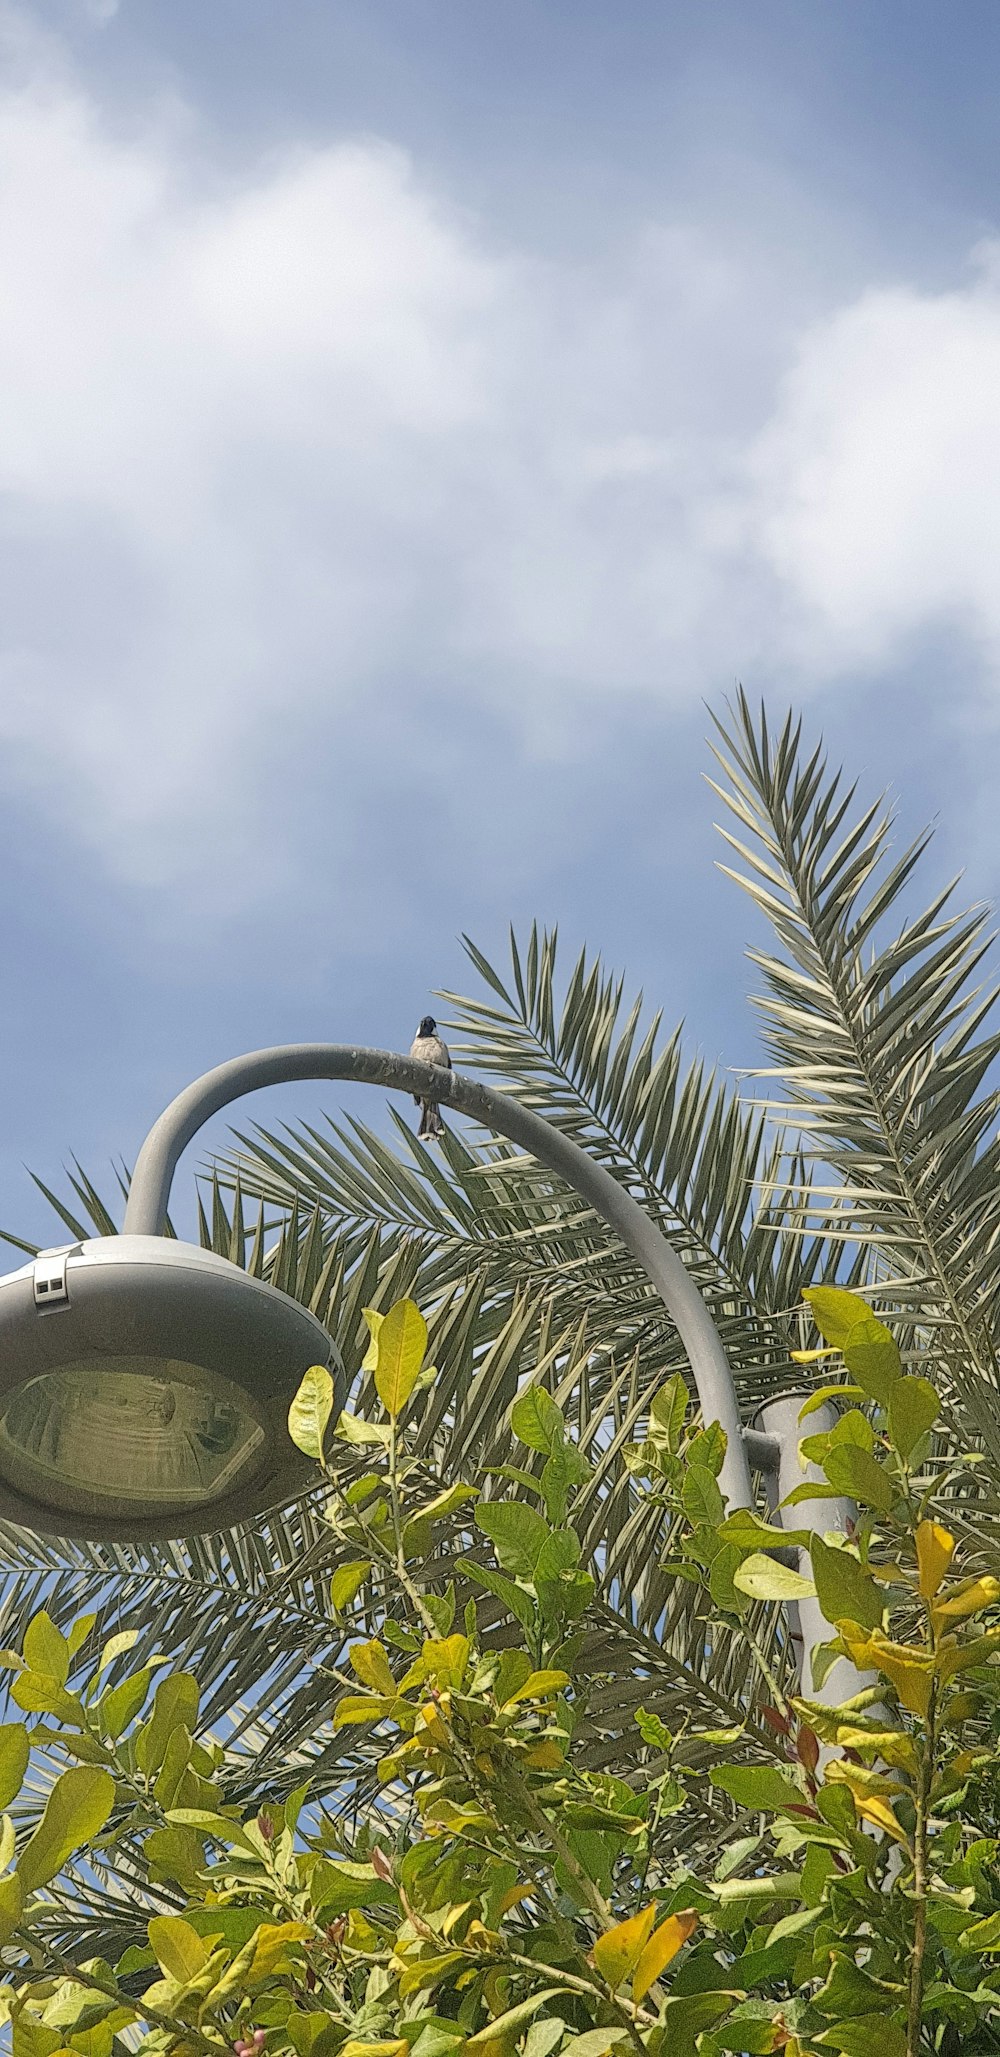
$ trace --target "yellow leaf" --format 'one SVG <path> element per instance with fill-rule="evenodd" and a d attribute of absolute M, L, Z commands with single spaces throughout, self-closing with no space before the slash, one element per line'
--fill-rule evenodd
<path fill-rule="evenodd" d="M 425 1665 L 425 1676 L 435 1681 L 440 1687 L 459 1686 L 464 1676 L 471 1647 L 469 1638 L 460 1632 L 444 1638 L 430 1638 L 425 1641 L 422 1653 Z"/>
<path fill-rule="evenodd" d="M 926 1714 L 929 1706 L 933 1672 L 931 1660 L 910 1647 L 893 1642 L 879 1630 L 863 1631 L 857 1623 L 845 1622 L 840 1625 L 841 1639 L 847 1653 L 859 1669 L 878 1669 L 892 1684 L 901 1702 L 909 1711 L 922 1716 Z"/>
<path fill-rule="evenodd" d="M 448 1741 L 448 1731 L 436 1704 L 432 1702 L 421 1706 L 418 1716 L 418 1725 L 438 1748 L 444 1748 Z"/>
<path fill-rule="evenodd" d="M 650 1988 L 690 1936 L 698 1924 L 699 1916 L 695 1910 L 686 1910 L 668 1917 L 652 1935 L 640 1955 L 633 1974 L 633 1994 L 636 2002 L 641 2003 Z"/>
<path fill-rule="evenodd" d="M 147 1931 L 150 1945 L 162 1971 L 180 1984 L 184 1984 L 202 1970 L 208 1959 L 208 1952 L 202 1938 L 187 1921 L 180 1917 L 160 1916 L 149 1921 Z"/>
<path fill-rule="evenodd" d="M 388 1312 L 380 1324 L 376 1335 L 377 1355 L 374 1377 L 377 1392 L 388 1413 L 395 1418 L 405 1406 L 417 1382 L 427 1347 L 427 1326 L 419 1310 L 412 1301 L 403 1298 Z"/>
<path fill-rule="evenodd" d="M 384 1313 L 371 1308 L 362 1309 L 364 1319 L 369 1329 L 370 1341 L 360 1369 L 365 1372 L 374 1371 L 378 1361 L 378 1335 L 385 1317 Z"/>
<path fill-rule="evenodd" d="M 266 1979 L 287 1967 L 287 1952 L 290 1946 L 304 1943 L 312 1934 L 312 1928 L 306 1923 L 293 1921 L 279 1924 L 261 1924 L 256 1932 L 254 1953 L 248 1975 L 251 1982 L 256 1983 Z"/>
<path fill-rule="evenodd" d="M 357 1696 L 347 1695 L 336 1704 L 333 1714 L 333 1727 L 337 1729 L 343 1726 L 385 1719 L 391 1712 L 394 1701 L 387 1697 Z"/>
<path fill-rule="evenodd" d="M 845 1723 L 836 1726 L 835 1740 L 842 1749 L 861 1752 L 869 1749 L 876 1753 L 880 1760 L 915 1777 L 918 1770 L 918 1760 L 912 1739 L 902 1731 L 864 1729 Z"/>
<path fill-rule="evenodd" d="M 805 1290 L 802 1297 L 809 1307 L 817 1327 L 827 1343 L 841 1351 L 853 1327 L 870 1315 L 867 1303 L 844 1288 L 822 1286 Z"/>
<path fill-rule="evenodd" d="M 338 2057 L 403 2057 L 410 2047 L 404 2039 L 380 2040 L 369 2041 L 350 2039 L 340 2046 Z"/>
<path fill-rule="evenodd" d="M 501 1898 L 498 1911 L 500 1915 L 510 1911 L 524 1900 L 531 1899 L 535 1894 L 537 1889 L 532 1886 L 519 1885 L 511 1888 Z"/>
<path fill-rule="evenodd" d="M 972 1668 L 985 1661 L 995 1652 L 1000 1641 L 1000 1625 L 986 1631 L 969 1642 L 961 1645 L 953 1636 L 942 1640 L 935 1662 L 935 1670 L 942 1679 L 947 1679 L 964 1670 Z"/>
<path fill-rule="evenodd" d="M 829 1783 L 843 1783 L 850 1787 L 859 1803 L 874 1796 L 889 1800 L 903 1794 L 907 1789 L 897 1780 L 888 1778 L 876 1771 L 841 1759 L 836 1759 L 827 1764 L 824 1780 Z"/>
<path fill-rule="evenodd" d="M 625 1978 L 633 1971 L 647 1944 L 655 1921 L 656 1907 L 655 1902 L 597 1938 L 592 1951 L 592 1961 L 614 1992 Z"/>
<path fill-rule="evenodd" d="M 288 1431 L 291 1441 L 306 1455 L 322 1465 L 324 1457 L 324 1439 L 334 1404 L 335 1390 L 331 1373 L 326 1367 L 314 1365 L 305 1372 L 288 1414 Z"/>
<path fill-rule="evenodd" d="M 551 1695 L 569 1684 L 569 1675 L 562 1670 L 534 1670 L 520 1687 L 504 1702 L 503 1712 L 523 1701 L 541 1699 Z"/>
<path fill-rule="evenodd" d="M 350 1561 L 338 1567 L 332 1575 L 330 1592 L 331 1602 L 335 1610 L 339 1612 L 348 1606 L 357 1595 L 372 1570 L 371 1559 Z"/>
<path fill-rule="evenodd" d="M 523 1762 L 533 1769 L 544 1770 L 556 1770 L 561 1768 L 564 1762 L 564 1750 L 562 1745 L 553 1739 L 544 1739 L 525 1750 L 523 1758 Z"/>
<path fill-rule="evenodd" d="M 361 1683 L 381 1695 L 395 1695 L 396 1685 L 384 1647 L 377 1639 L 366 1643 L 359 1643 L 351 1646 L 348 1653 L 351 1665 Z"/>
<path fill-rule="evenodd" d="M 945 1599 L 932 1605 L 932 1616 L 935 1626 L 967 1618 L 975 1613 L 995 1604 L 1000 1597 L 1000 1581 L 991 1576 L 982 1576 L 964 1582 Z"/>
<path fill-rule="evenodd" d="M 934 1599 L 949 1568 L 955 1547 L 955 1539 L 945 1528 L 930 1520 L 924 1520 L 918 1526 L 915 1537 L 919 1576 L 919 1592 L 924 1599 Z"/>
<path fill-rule="evenodd" d="M 831 1346 L 806 1350 L 794 1350 L 789 1352 L 790 1361 L 798 1364 L 807 1365 L 826 1358 L 839 1355 L 839 1351 Z"/>
<path fill-rule="evenodd" d="M 907 1838 L 890 1806 L 883 1800 L 875 1797 L 860 1799 L 856 1797 L 856 1805 L 860 1816 L 875 1826 L 879 1827 L 903 1845 L 907 1844 Z"/>
<path fill-rule="evenodd" d="M 401 1997 L 417 1991 L 424 1985 L 433 1985 L 445 1974 L 460 1966 L 463 1961 L 463 1951 L 454 1950 L 416 1960 L 400 1974 L 398 1983 Z"/>

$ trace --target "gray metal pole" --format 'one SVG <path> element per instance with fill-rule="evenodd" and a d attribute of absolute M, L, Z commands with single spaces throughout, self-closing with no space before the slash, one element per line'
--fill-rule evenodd
<path fill-rule="evenodd" d="M 829 1432 L 837 1421 L 836 1409 L 828 1403 L 812 1412 L 804 1429 L 798 1421 L 804 1394 L 779 1397 L 763 1405 L 757 1418 L 762 1430 L 775 1439 L 777 1450 L 776 1497 L 779 1502 L 797 1487 L 807 1482 L 827 1484 L 823 1474 L 814 1463 L 799 1461 L 799 1441 L 804 1434 Z M 806 1597 L 788 1609 L 792 1634 L 801 1633 L 802 1647 L 799 1668 L 804 1693 L 825 1705 L 835 1706 L 876 1682 L 874 1673 L 861 1673 L 846 1659 L 839 1657 L 817 1689 L 812 1685 L 811 1654 L 818 1643 L 831 1640 L 833 1632 L 815 1599 Z M 788 1511 L 787 1524 L 822 1536 L 827 1529 L 845 1532 L 858 1515 L 855 1504 L 846 1498 L 821 1498 L 802 1501 Z M 797 1550 L 798 1566 L 803 1576 L 812 1576 L 809 1552 L 800 1545 Z"/>
<path fill-rule="evenodd" d="M 686 1350 L 705 1421 L 721 1423 L 728 1443 L 719 1485 L 731 1509 L 752 1507 L 754 1495 L 732 1373 L 715 1326 L 699 1290 L 669 1242 L 629 1193 L 598 1163 L 550 1123 L 509 1096 L 455 1072 L 421 1064 L 392 1053 L 350 1046 L 303 1044 L 266 1049 L 234 1058 L 203 1075 L 177 1096 L 148 1133 L 135 1165 L 124 1223 L 126 1234 L 163 1234 L 172 1180 L 181 1153 L 206 1121 L 229 1103 L 260 1088 L 292 1081 L 330 1079 L 367 1083 L 436 1100 L 452 1107 L 518 1145 L 567 1182 L 605 1220 L 653 1284 L 675 1324 Z"/>

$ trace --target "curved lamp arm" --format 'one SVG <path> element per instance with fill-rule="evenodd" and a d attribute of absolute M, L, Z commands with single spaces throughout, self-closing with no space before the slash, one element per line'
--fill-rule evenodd
<path fill-rule="evenodd" d="M 462 1075 L 387 1052 L 332 1044 L 301 1044 L 262 1050 L 229 1060 L 190 1084 L 167 1108 L 146 1137 L 135 1165 L 123 1228 L 128 1234 L 163 1234 L 172 1179 L 180 1155 L 204 1123 L 227 1104 L 262 1087 L 300 1080 L 333 1079 L 377 1085 L 447 1104 L 518 1145 L 567 1182 L 613 1230 L 657 1290 L 686 1348 L 705 1422 L 719 1421 L 728 1443 L 719 1484 L 731 1508 L 752 1506 L 754 1497 L 731 1369 L 702 1294 L 667 1239 L 634 1199 L 602 1166 L 545 1119 L 510 1097 Z"/>

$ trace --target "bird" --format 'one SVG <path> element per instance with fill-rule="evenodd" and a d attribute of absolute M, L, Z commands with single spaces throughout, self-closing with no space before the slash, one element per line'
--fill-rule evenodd
<path fill-rule="evenodd" d="M 410 1050 L 410 1059 L 450 1070 L 452 1066 L 449 1051 L 437 1033 L 437 1025 L 433 1017 L 427 1015 L 422 1018 Z M 415 1103 L 422 1109 L 418 1134 L 419 1139 L 441 1138 L 446 1132 L 437 1103 L 414 1094 Z"/>

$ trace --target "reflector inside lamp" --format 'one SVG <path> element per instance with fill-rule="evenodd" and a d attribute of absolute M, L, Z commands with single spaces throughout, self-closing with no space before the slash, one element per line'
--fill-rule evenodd
<path fill-rule="evenodd" d="M 259 1470 L 266 1434 L 245 1391 L 205 1367 L 159 1358 L 137 1356 L 103 1364 L 93 1360 L 71 1363 L 26 1381 L 7 1396 L 0 1419 L 0 1476 L 20 1492 L 66 1512 L 90 1514 L 109 1508 L 164 1513 L 199 1507 L 229 1493 Z"/>

